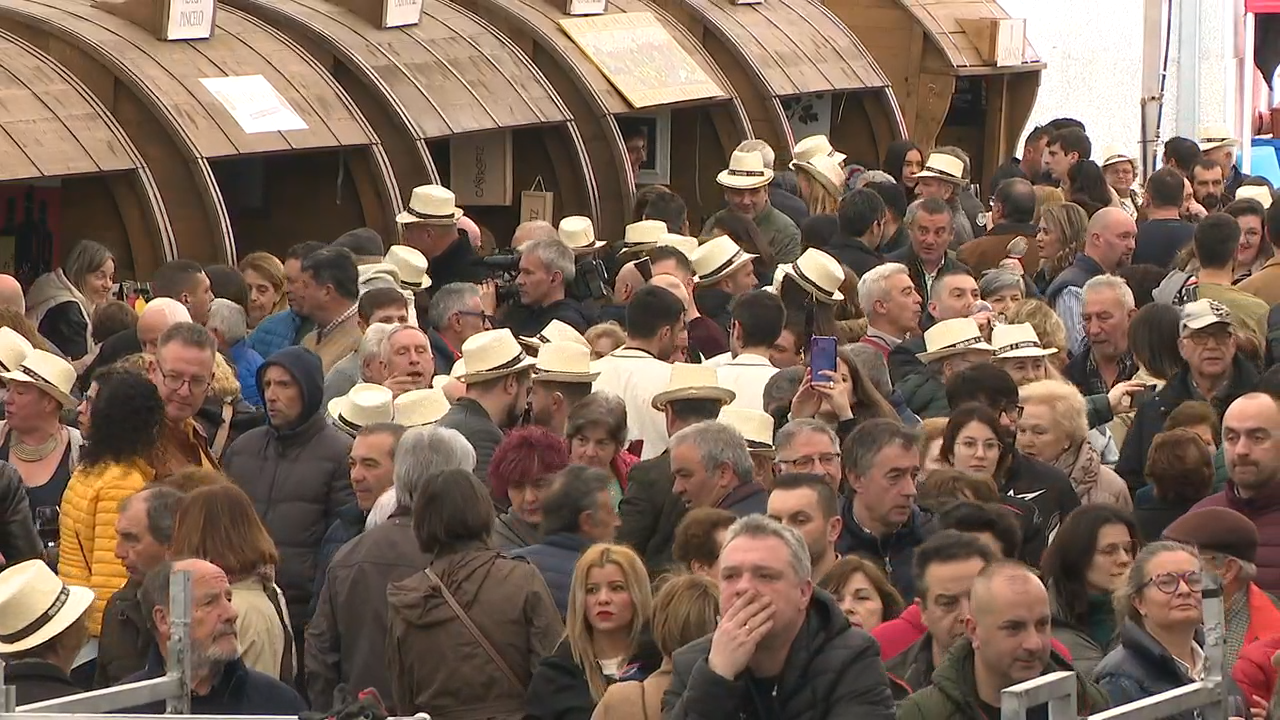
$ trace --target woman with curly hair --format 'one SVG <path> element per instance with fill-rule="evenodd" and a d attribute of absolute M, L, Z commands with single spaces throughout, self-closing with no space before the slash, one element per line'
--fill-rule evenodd
<path fill-rule="evenodd" d="M 136 373 L 108 369 L 96 376 L 90 388 L 89 411 L 91 426 L 89 438 L 63 497 L 60 516 L 59 576 L 65 583 L 90 587 L 97 595 L 89 616 L 91 637 L 96 637 L 100 634 L 103 610 L 111 595 L 125 584 L 128 574 L 120 559 L 115 556 L 116 530 L 120 502 L 154 480 L 153 460 L 164 420 L 164 405 L 156 387 L 148 378 Z"/>
<path fill-rule="evenodd" d="M 1042 347 L 1046 349 L 1053 348 L 1059 351 L 1047 357 L 1048 363 L 1058 374 L 1049 376 L 1058 378 L 1067 360 L 1067 339 L 1065 325 L 1051 307 L 1040 299 L 1026 298 L 1012 306 L 1006 313 L 1005 321 L 1009 324 L 1027 323 L 1031 325 L 1040 341 Z"/>
<path fill-rule="evenodd" d="M 494 547 L 505 552 L 541 543 L 541 501 L 553 482 L 555 475 L 569 465 L 569 455 L 563 439 L 541 427 L 529 426 L 516 429 L 506 436 L 496 449 L 489 465 L 490 491 L 496 506 L 502 507 L 509 504 L 509 509 L 494 519 L 492 540 Z"/>
<path fill-rule="evenodd" d="M 1034 274 L 1032 280 L 1043 295 L 1054 278 L 1073 263 L 1076 255 L 1083 250 L 1089 216 L 1085 209 L 1074 203 L 1068 202 L 1046 207 L 1042 212 L 1036 239 L 1041 266 Z"/>

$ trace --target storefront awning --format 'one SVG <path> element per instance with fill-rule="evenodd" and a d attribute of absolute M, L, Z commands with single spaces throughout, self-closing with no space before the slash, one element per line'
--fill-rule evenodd
<path fill-rule="evenodd" d="M 79 81 L 54 60 L 12 34 L 0 30 L 0 143 L 0 181 L 8 181 L 136 170 L 142 165 L 141 158 L 114 119 Z"/>
<path fill-rule="evenodd" d="M 891 83 L 855 36 L 824 7 L 814 0 L 769 0 L 755 4 L 735 5 L 719 0 L 685 0 L 691 8 L 755 74 L 773 96 L 778 97 L 803 94 L 884 88 Z"/>
<path fill-rule="evenodd" d="M 568 122 L 571 117 L 548 83 L 521 51 L 489 24 L 447 0 L 425 0 L 419 25 L 386 30 L 375 28 L 357 14 L 326 0 L 228 0 L 228 4 L 268 17 L 281 28 L 283 22 L 300 27 L 343 58 L 344 63 L 360 72 L 406 117 L 420 140 L 473 132 Z"/>
<path fill-rule="evenodd" d="M 970 35 L 971 21 L 1006 20 L 1011 16 L 994 0 L 897 0 L 900 4 L 912 14 L 950 62 L 953 68 L 963 74 L 968 71 L 995 70 L 993 64 L 978 44 L 988 42 L 987 38 L 978 38 Z M 1021 62 L 1011 67 L 1000 68 L 1001 72 L 1043 68 L 1043 63 L 1028 41 L 1022 41 Z"/>
<path fill-rule="evenodd" d="M 377 141 L 329 73 L 304 52 L 262 22 L 226 6 L 219 7 L 212 38 L 191 42 L 161 42 L 141 27 L 80 0 L 6 0 L 0 7 L 0 16 L 9 16 L 61 39 L 90 54 L 120 81 L 128 84 L 191 153 L 203 159 L 259 153 L 370 145 Z M 261 90 L 268 86 L 295 116 L 263 104 Z M 267 85 L 252 79 L 260 75 Z"/>

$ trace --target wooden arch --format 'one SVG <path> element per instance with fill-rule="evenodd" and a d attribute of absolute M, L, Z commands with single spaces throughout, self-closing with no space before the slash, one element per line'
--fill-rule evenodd
<path fill-rule="evenodd" d="M 868 160 L 881 157 L 888 144 L 905 136 L 906 128 L 888 79 L 858 39 L 833 15 L 816 0 L 777 0 L 740 6 L 718 0 L 659 0 L 660 5 L 701 40 L 731 80 L 749 115 L 755 136 L 767 140 L 783 157 L 796 142 L 782 101 L 789 97 L 827 93 L 837 96 L 834 107 L 843 115 L 865 114 L 868 122 L 859 124 L 857 131 L 838 133 L 846 141 L 838 145 L 853 157 Z M 846 99 L 857 99 L 864 107 L 856 109 L 843 106 Z"/>
<path fill-rule="evenodd" d="M 552 84 L 569 107 L 588 155 L 592 158 L 592 175 L 600 193 L 600 237 L 619 238 L 629 217 L 635 193 L 624 143 L 613 117 L 636 111 L 586 54 L 563 31 L 557 22 L 567 16 L 555 7 L 564 7 L 560 0 L 456 0 L 460 4 L 488 20 L 516 42 Z M 606 13 L 650 12 L 698 65 L 725 92 L 732 86 L 702 45 L 664 11 L 646 0 L 610 0 Z M 680 106 L 716 105 L 712 119 L 719 137 L 751 138 L 751 123 L 740 100 L 727 92 L 723 96 Z M 718 198 L 718 190 L 712 182 L 708 190 Z M 691 203 L 690 218 L 694 218 L 693 198 L 685 198 Z M 714 172 L 706 172 L 706 176 L 714 179 Z"/>
<path fill-rule="evenodd" d="M 510 40 L 477 16 L 446 0 L 425 0 L 419 25 L 392 29 L 378 29 L 356 13 L 328 0 L 223 0 L 227 4 L 258 16 L 317 54 L 337 59 L 350 73 L 335 73 L 387 147 L 401 190 L 430 182 L 449 182 L 438 173 L 427 147 L 427 141 L 467 133 L 557 125 L 565 131 L 545 134 L 553 163 L 566 169 L 565 175 L 582 179 L 575 187 L 561 187 L 561 202 L 583 214 L 598 215 L 598 196 L 580 139 L 567 107 L 535 66 Z M 357 77 L 360 89 L 344 80 Z M 379 107 L 372 109 L 364 97 L 374 100 Z"/>
<path fill-rule="evenodd" d="M 60 59 L 114 114 L 134 142 L 158 182 L 177 241 L 177 256 L 204 262 L 233 262 L 236 257 L 235 239 L 225 205 L 209 160 L 255 154 L 366 147 L 370 150 L 368 163 L 352 162 L 352 175 L 364 175 L 369 192 L 359 198 L 370 226 L 390 231 L 398 194 L 386 155 L 373 133 L 333 78 L 300 48 L 264 23 L 231 8 L 219 8 L 212 38 L 193 42 L 162 42 L 138 25 L 82 0 L 6 0 L 0 7 L 0 25 Z M 200 81 L 203 77 L 263 75 L 309 127 L 303 131 L 247 133 Z"/>
<path fill-rule="evenodd" d="M 120 262 L 126 267 L 151 269 L 159 258 L 171 256 L 175 248 L 174 234 L 167 217 L 157 184 L 134 144 L 107 110 L 80 81 L 55 61 L 15 35 L 0 30 L 0 94 L 6 99 L 0 106 L 0 182 L 98 175 L 105 175 L 106 188 L 117 207 L 132 262 Z"/>

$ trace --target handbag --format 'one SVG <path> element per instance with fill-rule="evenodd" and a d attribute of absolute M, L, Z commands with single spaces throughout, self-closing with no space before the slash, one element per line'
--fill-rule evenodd
<path fill-rule="evenodd" d="M 508 679 L 514 688 L 522 694 L 526 691 L 524 686 L 470 619 L 468 615 L 460 606 L 445 585 L 431 569 L 427 568 L 425 572 L 429 579 L 437 585 L 443 597 L 455 614 L 475 640 L 479 643 L 489 657 Z"/>

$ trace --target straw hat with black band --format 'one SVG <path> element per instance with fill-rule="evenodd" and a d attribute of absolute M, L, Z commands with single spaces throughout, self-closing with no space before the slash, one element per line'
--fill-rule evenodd
<path fill-rule="evenodd" d="M 552 319 L 537 335 L 530 337 L 518 337 L 519 342 L 526 347 L 536 350 L 546 343 L 555 342 L 568 342 L 575 343 L 590 350 L 590 343 L 577 330 L 570 325 L 558 319 Z"/>
<path fill-rule="evenodd" d="M 1137 160 L 1118 145 L 1108 145 L 1103 150 L 1102 155 L 1103 161 L 1099 164 L 1102 168 L 1122 162 L 1127 162 L 1132 165 L 1136 165 Z"/>
<path fill-rule="evenodd" d="M 586 254 L 594 252 L 604 246 L 606 242 L 602 240 L 597 240 L 593 224 L 590 218 L 583 216 L 567 216 L 561 219 L 557 229 L 559 239 L 576 254 Z"/>
<path fill-rule="evenodd" d="M 789 165 L 794 170 L 798 164 L 808 163 L 817 157 L 827 157 L 835 161 L 837 165 L 842 165 L 848 156 L 835 150 L 826 135 L 813 135 L 800 140 L 792 150 L 793 161 Z"/>
<path fill-rule="evenodd" d="M 431 287 L 431 280 L 428 274 L 428 261 L 425 255 L 415 248 L 404 245 L 393 245 L 387 252 L 380 264 L 385 264 L 395 268 L 401 288 L 413 292 L 423 290 Z"/>
<path fill-rule="evenodd" d="M 700 364 L 680 363 L 672 363 L 670 378 L 666 389 L 654 395 L 652 399 L 652 407 L 660 412 L 665 412 L 665 407 L 668 402 L 686 400 L 717 400 L 726 406 L 736 400 L 736 394 L 733 390 L 720 386 L 717 372 L 715 368 Z"/>
<path fill-rule="evenodd" d="M 0 372 L 7 372 L 16 370 L 33 348 L 32 344 L 22 335 L 8 326 L 0 327 Z"/>
<path fill-rule="evenodd" d="M 1024 358 L 1040 358 L 1053 355 L 1058 352 L 1058 348 L 1044 348 L 1033 326 L 1028 323 L 996 324 L 992 330 L 991 344 L 994 348 L 993 360 Z"/>
<path fill-rule="evenodd" d="M 717 176 L 717 183 L 726 188 L 744 190 L 754 189 L 766 186 L 774 179 L 774 171 L 770 168 L 766 168 L 759 152 L 751 152 L 733 151 L 728 168 L 720 172 Z"/>
<path fill-rule="evenodd" d="M 465 363 L 465 372 L 458 379 L 465 383 L 481 382 L 520 372 L 533 367 L 537 360 L 526 354 L 510 330 L 504 328 L 479 332 L 465 341 L 461 349 L 462 357 L 461 361 Z"/>
<path fill-rule="evenodd" d="M 745 264 L 759 256 L 743 251 L 728 235 L 721 235 L 710 240 L 700 246 L 694 253 L 691 260 L 699 285 L 710 285 L 724 278 Z"/>
<path fill-rule="evenodd" d="M 442 389 L 436 388 L 408 390 L 394 400 L 394 422 L 406 428 L 419 427 L 434 424 L 450 410 L 450 404 Z"/>
<path fill-rule="evenodd" d="M 642 220 L 625 226 L 624 231 L 623 246 L 619 252 L 619 257 L 628 256 L 645 252 L 658 246 L 661 236 L 669 231 L 666 224 L 659 220 Z"/>
<path fill-rule="evenodd" d="M 843 265 L 835 258 L 822 250 L 810 248 L 802 253 L 794 263 L 778 266 L 783 278 L 788 276 L 820 302 L 830 305 L 843 301 L 845 297 L 839 289 L 845 278 Z"/>
<path fill-rule="evenodd" d="M 919 360 L 926 364 L 962 353 L 973 351 L 993 352 L 994 348 L 984 340 L 975 320 L 969 317 L 939 321 L 924 332 L 926 352 L 916 354 Z"/>
<path fill-rule="evenodd" d="M 428 224 L 453 225 L 463 216 L 463 210 L 456 206 L 456 195 L 446 187 L 432 184 L 415 187 L 412 191 L 410 201 L 406 209 L 397 215 L 396 222 L 402 225 L 419 223 Z"/>
<path fill-rule="evenodd" d="M 384 386 L 371 383 L 357 383 L 347 394 L 333 399 L 328 404 L 327 411 L 337 427 L 353 438 L 366 426 L 378 423 L 391 422 L 394 418 L 393 407 L 393 392 Z"/>
<path fill-rule="evenodd" d="M 964 162 L 958 158 L 945 153 L 933 152 L 928 157 L 921 171 L 916 174 L 915 178 L 937 178 L 962 187 L 965 183 L 964 174 Z"/>
<path fill-rule="evenodd" d="M 76 381 L 76 372 L 73 366 L 61 357 L 42 350 L 32 350 L 15 371 L 0 373 L 0 379 L 8 383 L 25 383 L 33 385 L 48 394 L 62 404 L 64 408 L 72 408 L 80 404 L 70 395 Z"/>
<path fill-rule="evenodd" d="M 774 443 L 774 432 L 775 422 L 773 417 L 765 412 L 751 408 L 735 407 L 727 407 L 721 409 L 718 420 L 729 425 L 739 432 L 747 442 L 749 450 L 753 452 L 767 452 L 771 453 L 775 450 Z"/>
<path fill-rule="evenodd" d="M 802 170 L 838 200 L 843 194 L 843 186 L 845 178 L 844 168 L 832 158 L 825 155 L 820 155 L 807 161 L 795 161 L 790 165 L 797 171 Z"/>
<path fill-rule="evenodd" d="M 550 342 L 541 346 L 535 367 L 534 382 L 591 383 L 597 379 L 600 373 L 591 369 L 591 350 L 571 342 Z"/>
<path fill-rule="evenodd" d="M 42 559 L 32 559 L 9 566 L 0 573 L 0 653 L 9 654 L 31 650 L 55 638 L 85 615 L 95 599 L 95 593 L 87 587 L 71 586 L 64 584 Z"/>
<path fill-rule="evenodd" d="M 1204 124 L 1200 128 L 1198 144 L 1202 154 L 1223 147 L 1235 147 L 1239 146 L 1239 140 L 1234 137 L 1232 131 L 1225 123 Z"/>

